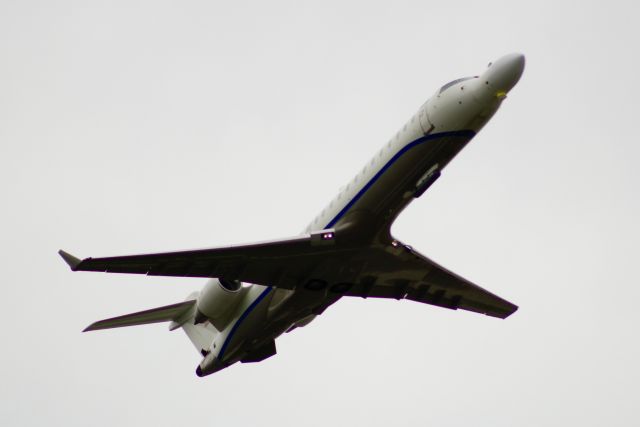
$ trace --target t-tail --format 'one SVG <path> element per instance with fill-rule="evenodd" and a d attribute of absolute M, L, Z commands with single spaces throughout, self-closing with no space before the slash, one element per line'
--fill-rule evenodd
<path fill-rule="evenodd" d="M 93 323 L 84 329 L 83 332 L 142 325 L 157 323 L 169 322 L 169 330 L 182 329 L 201 355 L 205 359 L 215 339 L 219 333 L 211 323 L 200 320 L 201 314 L 198 309 L 198 297 L 201 292 L 194 292 L 183 302 L 119 316 L 98 321 Z"/>

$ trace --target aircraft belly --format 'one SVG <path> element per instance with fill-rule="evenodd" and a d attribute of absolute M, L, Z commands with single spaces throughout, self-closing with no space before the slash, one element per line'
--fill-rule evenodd
<path fill-rule="evenodd" d="M 257 296 L 253 296 L 255 305 L 249 304 L 230 329 L 229 333 L 225 334 L 223 339 L 224 343 L 219 353 L 218 357 L 228 364 L 232 364 L 241 359 L 246 354 L 256 348 L 260 347 L 296 326 L 297 322 L 305 320 L 309 323 L 314 310 L 319 307 L 326 308 L 327 304 L 327 297 L 321 293 L 311 291 L 299 290 L 293 292 L 289 291 L 289 297 L 273 305 L 278 289 L 266 288 L 259 286 L 263 289 Z M 329 305 L 339 298 L 333 298 Z"/>
<path fill-rule="evenodd" d="M 217 339 L 219 348 L 217 358 L 230 364 L 233 363 L 241 356 L 245 348 L 251 344 L 251 341 L 255 339 L 256 331 L 260 331 L 266 322 L 269 302 L 273 294 L 273 289 L 268 287 L 253 285 L 246 303 L 244 307 L 242 308 L 238 317 Z"/>
<path fill-rule="evenodd" d="M 378 173 L 371 178 L 370 184 L 336 226 L 353 221 L 366 222 L 368 228 L 378 229 L 391 222 L 407 204 L 413 200 L 417 183 L 429 169 L 436 167 L 441 170 L 460 152 L 473 136 L 473 133 L 463 133 L 438 137 L 421 142 L 414 141 L 408 145 L 405 152 L 398 155 L 394 161 L 384 165 Z"/>

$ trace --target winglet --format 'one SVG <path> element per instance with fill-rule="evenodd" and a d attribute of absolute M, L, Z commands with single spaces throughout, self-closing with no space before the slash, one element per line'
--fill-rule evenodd
<path fill-rule="evenodd" d="M 76 271 L 79 264 L 83 261 L 66 252 L 62 250 L 59 250 L 58 253 L 69 266 L 70 267 L 72 271 Z"/>

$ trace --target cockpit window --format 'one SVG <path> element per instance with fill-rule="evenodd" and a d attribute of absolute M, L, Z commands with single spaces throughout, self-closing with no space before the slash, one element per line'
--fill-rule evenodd
<path fill-rule="evenodd" d="M 465 78 L 460 78 L 452 81 L 448 83 L 441 87 L 438 93 L 439 94 L 440 94 L 444 91 L 450 87 L 459 83 L 467 80 L 475 78 L 473 77 L 463 77 Z"/>

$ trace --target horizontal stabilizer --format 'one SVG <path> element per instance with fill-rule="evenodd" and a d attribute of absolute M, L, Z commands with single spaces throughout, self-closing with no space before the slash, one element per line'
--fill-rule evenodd
<path fill-rule="evenodd" d="M 197 300 L 189 300 L 184 302 L 129 314 L 108 319 L 101 320 L 94 323 L 85 328 L 83 332 L 105 329 L 132 326 L 155 323 L 177 320 L 183 315 L 187 313 L 195 304 Z"/>

